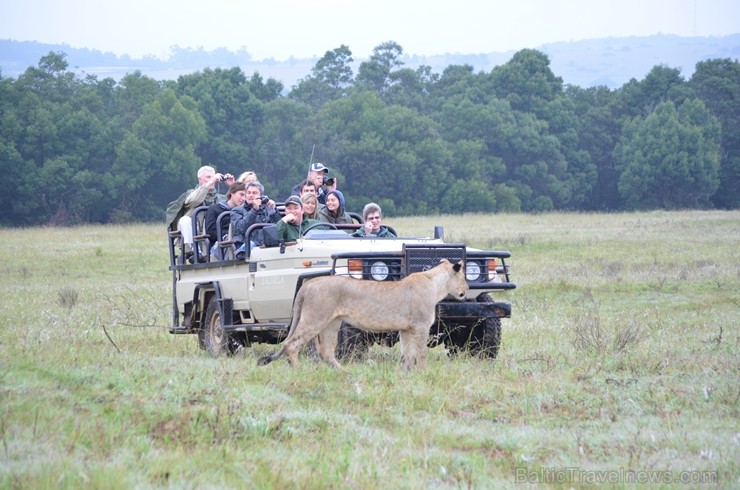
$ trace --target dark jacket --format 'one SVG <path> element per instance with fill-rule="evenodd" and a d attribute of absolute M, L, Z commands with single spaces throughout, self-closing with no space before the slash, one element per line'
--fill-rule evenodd
<path fill-rule="evenodd" d="M 231 210 L 226 201 L 221 201 L 208 207 L 205 219 L 205 230 L 209 237 L 211 245 L 212 245 L 219 241 L 223 240 L 224 236 L 218 236 L 218 225 L 217 227 L 218 218 L 223 212 Z M 230 216 L 226 215 L 221 220 L 221 231 L 223 235 L 227 235 L 230 222 Z"/>
<path fill-rule="evenodd" d="M 280 221 L 281 217 L 275 208 L 263 205 L 256 209 L 250 206 L 247 209 L 246 204 L 232 208 L 231 220 L 233 239 L 237 242 L 237 246 L 245 242 L 245 234 L 249 227 L 256 223 L 276 223 Z M 252 235 L 252 240 L 257 245 L 263 244 L 263 235 L 261 229 L 259 232 Z"/>

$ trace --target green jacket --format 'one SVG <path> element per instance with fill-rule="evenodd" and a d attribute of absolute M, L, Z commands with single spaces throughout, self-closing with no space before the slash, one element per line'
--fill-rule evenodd
<path fill-rule="evenodd" d="M 364 226 L 360 228 L 352 234 L 353 237 L 384 238 L 392 238 L 397 236 L 391 232 L 387 227 L 381 225 L 379 232 L 376 234 L 370 234 L 366 233 Z"/>
<path fill-rule="evenodd" d="M 193 210 L 197 207 L 201 205 L 209 206 L 219 201 L 225 199 L 224 195 L 218 194 L 214 191 L 210 192 L 207 186 L 200 186 L 194 189 L 189 189 L 179 196 L 176 200 L 169 203 L 166 210 L 166 222 L 168 229 L 173 230 L 177 229 L 177 223 L 182 216 L 191 215 Z"/>
<path fill-rule="evenodd" d="M 281 219 L 276 225 L 277 226 L 278 238 L 283 240 L 286 242 L 293 242 L 298 240 L 301 236 L 303 231 L 305 231 L 310 225 L 321 222 L 318 220 L 304 217 L 300 227 L 292 223 L 287 223 Z"/>

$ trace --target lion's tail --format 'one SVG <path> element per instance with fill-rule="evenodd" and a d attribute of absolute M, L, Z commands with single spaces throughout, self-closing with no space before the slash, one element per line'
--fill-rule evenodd
<path fill-rule="evenodd" d="M 300 318 L 302 307 L 304 300 L 304 290 L 302 287 L 298 293 L 293 306 L 292 317 L 288 335 L 283 341 L 283 345 L 275 354 L 264 356 L 258 359 L 257 364 L 259 366 L 264 366 L 281 357 L 284 353 L 284 345 L 286 341 L 290 339 L 293 335 Z"/>

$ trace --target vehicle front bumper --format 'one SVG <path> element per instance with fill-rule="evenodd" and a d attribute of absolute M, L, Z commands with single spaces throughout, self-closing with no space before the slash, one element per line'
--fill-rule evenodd
<path fill-rule="evenodd" d="M 437 318 L 444 320 L 449 319 L 459 320 L 464 319 L 497 318 L 511 318 L 511 304 L 507 302 L 488 302 L 466 301 L 462 302 L 450 301 L 444 301 L 437 304 L 436 308 Z"/>

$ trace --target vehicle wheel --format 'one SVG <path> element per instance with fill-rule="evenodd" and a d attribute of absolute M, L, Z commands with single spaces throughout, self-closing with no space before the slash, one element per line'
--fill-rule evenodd
<path fill-rule="evenodd" d="M 470 353 L 485 358 L 496 359 L 500 346 L 502 337 L 501 322 L 500 318 L 494 317 L 492 318 L 484 318 L 480 320 L 471 337 Z M 476 298 L 478 302 L 492 302 L 493 300 L 489 294 L 485 293 Z"/>
<path fill-rule="evenodd" d="M 199 332 L 199 343 L 202 335 L 205 349 L 212 356 L 217 357 L 223 353 L 228 354 L 234 354 L 239 347 L 239 343 L 232 339 L 231 335 L 224 332 L 222 328 L 223 322 L 219 312 L 217 299 L 215 297 L 210 300 L 206 313 L 204 329 Z"/>
<path fill-rule="evenodd" d="M 365 354 L 368 350 L 369 344 L 368 334 L 360 329 L 354 327 L 348 323 L 342 322 L 339 332 L 336 353 L 338 359 L 358 358 Z"/>
<path fill-rule="evenodd" d="M 443 343 L 447 352 L 448 357 L 453 358 L 457 357 L 462 350 L 464 350 L 469 342 L 469 334 L 463 334 L 464 326 L 458 325 L 453 328 L 445 327 L 443 339 Z"/>
<path fill-rule="evenodd" d="M 493 317 L 484 319 L 476 326 L 470 346 L 470 353 L 485 358 L 496 359 L 500 347 L 502 334 L 501 327 L 501 319 Z"/>

